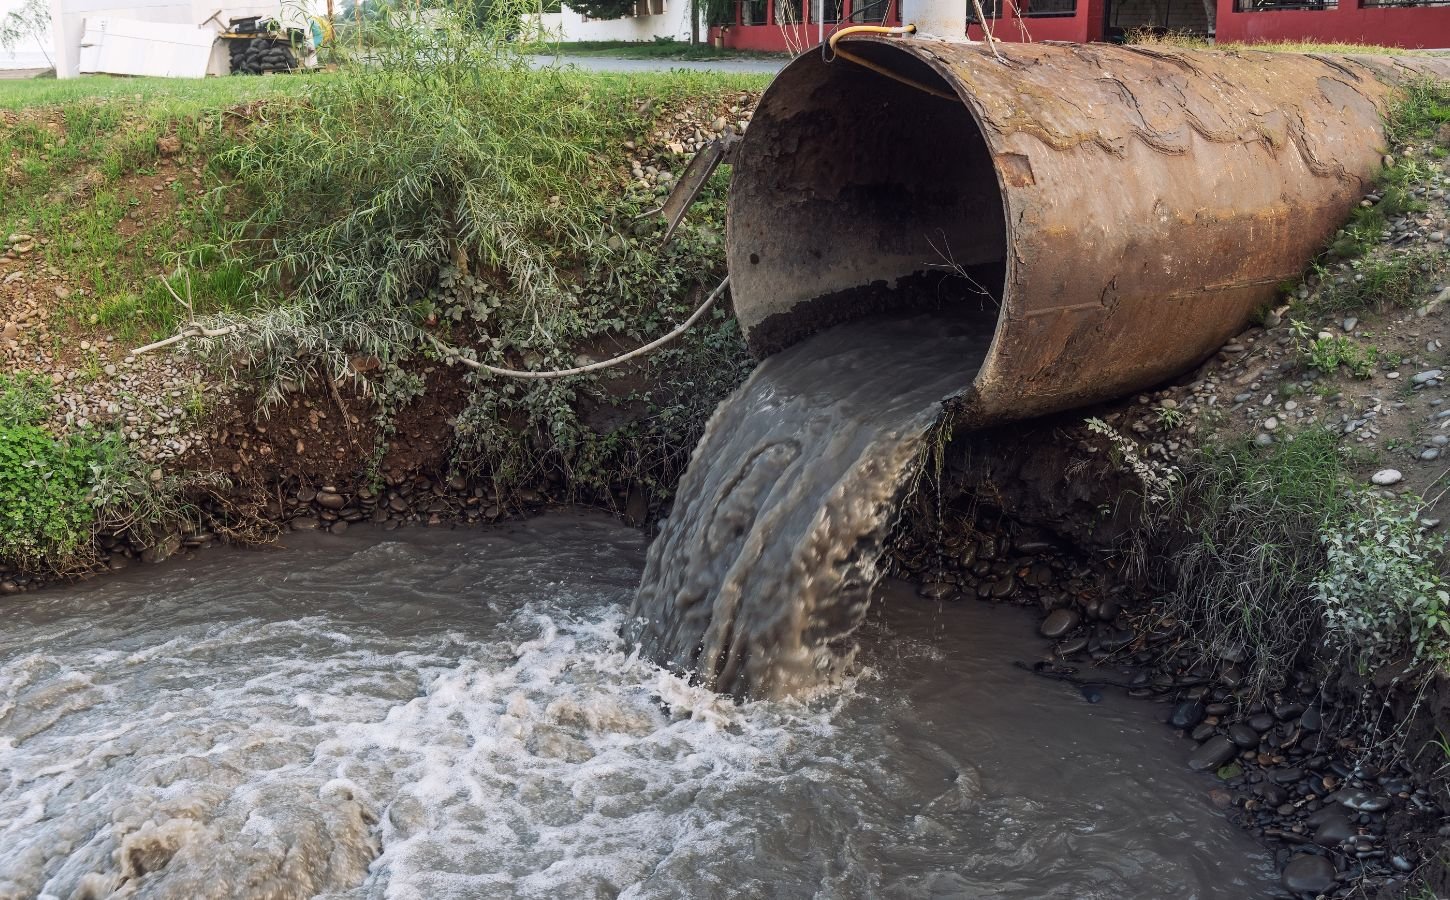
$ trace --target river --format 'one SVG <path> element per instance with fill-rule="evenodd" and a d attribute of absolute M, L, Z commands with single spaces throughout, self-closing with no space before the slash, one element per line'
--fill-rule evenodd
<path fill-rule="evenodd" d="M 0 645 L 0 898 L 174 897 L 179 898 L 753 897 L 1242 898 L 1272 894 L 1270 860 L 1205 800 L 1212 781 L 1182 768 L 1189 746 L 1158 723 L 1162 708 L 1112 694 L 1091 705 L 1072 686 L 1038 679 L 1010 664 L 1041 652 L 1027 613 L 977 602 L 939 607 L 890 582 L 860 633 L 856 668 L 841 684 L 811 700 L 732 702 L 638 658 L 620 635 L 644 563 L 645 538 L 601 515 L 556 513 L 495 530 L 292 535 L 278 552 L 215 550 L 200 557 L 10 601 Z"/>

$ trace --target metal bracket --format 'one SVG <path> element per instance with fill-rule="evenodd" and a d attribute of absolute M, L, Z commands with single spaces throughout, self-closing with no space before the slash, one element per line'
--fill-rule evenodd
<path fill-rule="evenodd" d="M 668 244 L 686 214 L 711 176 L 721 164 L 731 164 L 741 136 L 734 134 L 728 134 L 711 142 L 697 152 L 661 206 L 643 214 L 640 218 L 663 214 L 668 222 L 667 229 L 661 241 L 661 246 Z"/>

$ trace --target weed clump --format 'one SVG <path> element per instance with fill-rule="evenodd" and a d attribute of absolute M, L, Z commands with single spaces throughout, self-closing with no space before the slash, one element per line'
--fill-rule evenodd
<path fill-rule="evenodd" d="M 740 80 L 701 73 L 619 77 L 562 69 L 534 69 L 483 31 L 450 21 L 441 29 L 416 29 L 402 8 L 380 23 L 374 64 L 350 67 L 308 85 L 294 100 L 275 102 L 221 158 L 233 188 L 215 198 L 242 211 L 217 246 L 223 257 L 254 272 L 252 291 L 270 299 L 248 315 L 204 318 L 225 335 L 193 345 L 232 364 L 254 381 L 263 409 L 311 381 L 350 382 L 374 397 L 384 441 L 396 411 L 419 394 L 407 372 L 440 359 L 440 342 L 485 363 L 508 368 L 567 368 L 644 342 L 676 324 L 723 275 L 724 175 L 709 183 L 671 244 L 659 244 L 659 220 L 645 216 L 666 189 L 631 177 L 627 148 L 652 141 L 665 118 L 685 105 L 713 106 L 740 93 Z M 587 491 L 604 491 L 625 482 L 663 493 L 682 467 L 710 408 L 740 381 L 750 362 L 733 319 L 717 309 L 672 348 L 627 371 L 523 384 L 475 372 L 462 376 L 470 387 L 468 404 L 455 418 L 454 468 L 465 477 L 490 477 L 501 492 L 520 488 L 546 470 Z M 580 414 L 589 403 L 637 408 L 625 421 L 598 427 Z M 385 453 L 381 445 L 373 455 L 373 476 Z M 353 363 L 368 358 L 365 377 Z"/>
<path fill-rule="evenodd" d="M 1396 499 L 1355 485 L 1333 430 L 1309 427 L 1264 448 L 1247 439 L 1204 447 L 1183 469 L 1166 502 L 1149 508 L 1150 536 L 1139 547 L 1138 565 L 1148 567 L 1166 551 L 1174 564 L 1161 582 L 1163 616 L 1184 625 L 1187 637 L 1210 658 L 1242 666 L 1250 694 L 1260 696 L 1278 688 L 1299 663 L 1349 659 L 1362 674 L 1388 667 L 1424 675 L 1450 669 L 1450 592 L 1439 573 L 1446 541 L 1420 524 L 1414 499 Z"/>
<path fill-rule="evenodd" d="M 1362 494 L 1347 510 L 1343 520 L 1329 524 L 1321 534 L 1326 550 L 1326 563 L 1314 583 L 1315 596 L 1324 609 L 1326 631 L 1337 649 L 1353 657 L 1360 672 L 1371 672 L 1387 666 L 1428 664 L 1439 667 L 1450 661 L 1450 593 L 1438 571 L 1446 540 L 1421 525 L 1415 504 Z"/>
<path fill-rule="evenodd" d="M 1262 690 L 1269 682 L 1292 670 L 1292 664 L 1322 630 L 1322 616 L 1314 585 L 1324 567 L 1325 551 L 1320 537 L 1346 514 L 1348 478 L 1335 433 L 1325 429 L 1310 429 L 1264 449 L 1248 439 L 1204 447 L 1183 472 L 1166 502 L 1152 510 L 1154 533 L 1168 538 L 1172 572 L 1165 587 L 1164 611 L 1190 628 L 1192 638 L 1214 659 L 1246 661 L 1248 682 Z M 1157 554 L 1145 546 L 1142 561 L 1147 566 Z"/>

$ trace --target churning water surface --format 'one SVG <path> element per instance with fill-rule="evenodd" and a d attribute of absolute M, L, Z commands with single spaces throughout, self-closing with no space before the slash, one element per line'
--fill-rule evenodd
<path fill-rule="evenodd" d="M 1204 801 L 1209 782 L 1181 767 L 1188 746 L 1154 721 L 1158 709 L 1113 695 L 1092 706 L 1069 686 L 1036 678 L 1010 665 L 1039 652 L 1028 615 L 975 602 L 939 608 L 891 587 L 862 630 L 855 674 L 814 700 L 733 703 L 637 657 L 620 634 L 643 564 L 643 536 L 600 516 L 557 513 L 499 530 L 294 535 L 280 552 L 214 551 L 195 559 L 8 602 L 0 643 L 0 897 L 345 898 L 684 898 L 749 897 L 1240 898 L 1264 895 L 1273 877 L 1262 854 Z"/>

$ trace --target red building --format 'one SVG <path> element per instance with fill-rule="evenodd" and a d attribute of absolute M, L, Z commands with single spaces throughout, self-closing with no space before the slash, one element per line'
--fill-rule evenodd
<path fill-rule="evenodd" d="M 1450 0 L 979 0 L 987 24 L 998 41 L 1120 41 L 1128 31 L 1143 29 L 1214 37 L 1219 42 L 1309 41 L 1375 44 L 1411 48 L 1450 49 Z M 900 0 L 735 0 L 735 22 L 711 30 L 724 46 L 737 49 L 800 52 L 819 43 L 841 24 L 901 24 Z M 968 36 L 983 39 L 983 26 L 969 2 Z"/>

